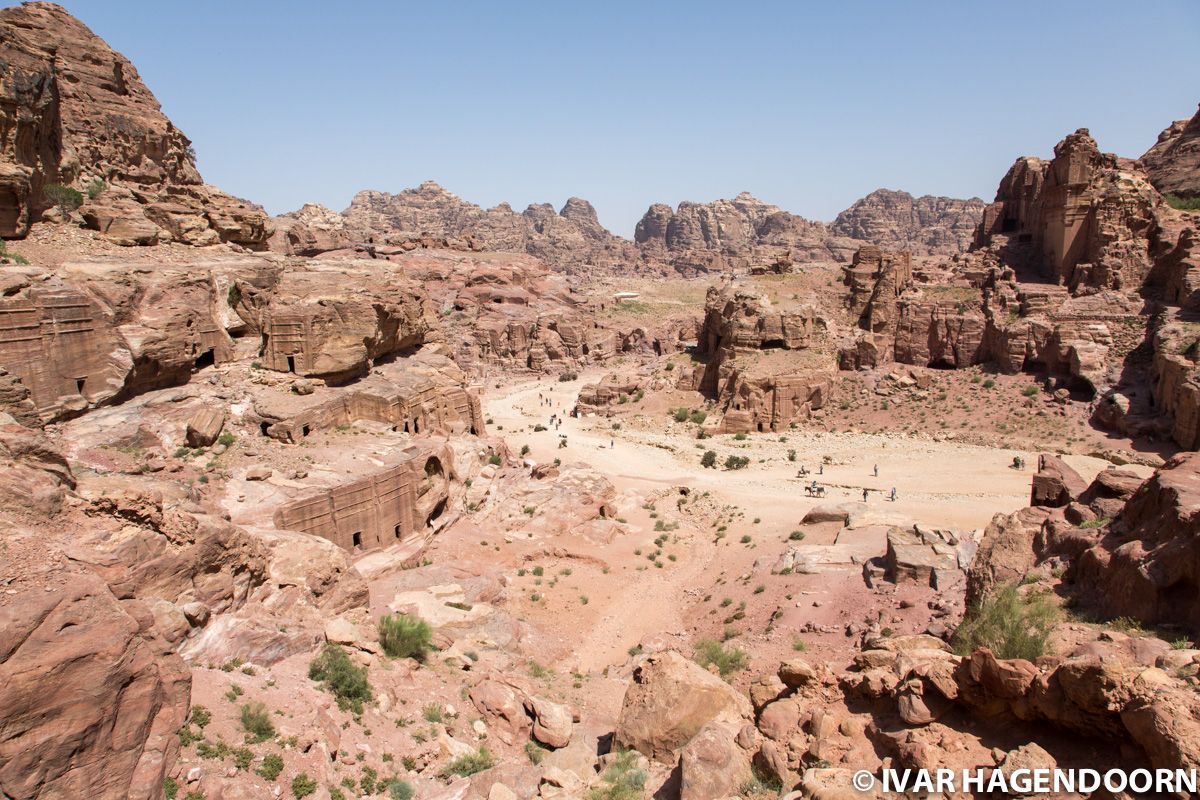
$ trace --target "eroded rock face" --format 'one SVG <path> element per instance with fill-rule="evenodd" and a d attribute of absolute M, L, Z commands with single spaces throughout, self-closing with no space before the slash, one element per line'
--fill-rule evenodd
<path fill-rule="evenodd" d="M 1200 196 L 1200 110 L 1191 119 L 1175 121 L 1161 132 L 1156 143 L 1140 159 L 1152 183 L 1159 192 L 1187 197 Z"/>
<path fill-rule="evenodd" d="M 196 168 L 190 140 L 170 122 L 132 64 L 59 6 L 51 3 L 34 2 L 0 11 L 0 50 L 4 63 L 5 102 L 0 107 L 4 128 L 11 132 L 0 155 L 0 236 L 25 236 L 29 225 L 54 204 L 43 193 L 48 184 L 72 186 L 85 194 L 82 216 L 88 225 L 119 244 L 134 245 L 173 240 L 199 246 L 227 242 L 254 248 L 263 247 L 269 234 L 268 219 L 262 209 L 204 184 Z"/>
<path fill-rule="evenodd" d="M 152 272 L 119 265 L 87 265 L 74 270 L 47 271 L 29 267 L 27 286 L 0 299 L 0 323 L 23 334 L 0 338 L 0 366 L 20 380 L 28 393 L 27 400 L 44 420 L 66 417 L 108 402 L 118 401 L 149 390 L 186 382 L 198 367 L 228 360 L 233 349 L 225 315 L 229 310 L 222 280 L 217 271 L 160 269 Z M 26 404 L 26 399 L 13 398 L 16 405 Z"/>
<path fill-rule="evenodd" d="M 1020 158 L 1001 182 L 996 201 L 987 208 L 976 238 L 977 247 L 997 243 L 996 236 L 1006 236 L 1007 258 L 1017 263 L 1023 260 L 1046 277 L 1074 288 L 1081 286 L 1136 289 L 1149 275 L 1152 263 L 1150 241 L 1156 225 L 1155 211 L 1161 200 L 1135 162 L 1101 152 L 1087 130 L 1081 128 L 1056 145 L 1053 160 L 1046 162 L 1036 158 Z"/>
<path fill-rule="evenodd" d="M 149 607 L 138 601 L 120 601 L 97 575 L 71 565 L 62 554 L 33 537 L 9 536 L 5 538 L 10 590 L 0 601 L 0 768 L 0 789 L 15 800 L 64 796 L 126 797 L 147 800 L 161 796 L 161 783 L 180 746 L 176 732 L 187 716 L 191 676 L 184 663 L 157 631 Z"/>
<path fill-rule="evenodd" d="M 627 688 L 615 734 L 617 745 L 634 749 L 651 759 L 667 764 L 675 764 L 682 750 L 708 726 L 715 724 L 729 724 L 735 736 L 752 712 L 749 701 L 722 680 L 673 650 L 647 657 L 635 670 L 632 681 Z"/>
<path fill-rule="evenodd" d="M 829 227 L 834 234 L 865 241 L 882 248 L 905 250 L 920 255 L 949 255 L 966 251 L 970 245 L 986 204 L 979 197 L 966 200 L 944 197 L 924 196 L 916 198 L 906 192 L 879 189 L 856 202 L 840 214 Z"/>
<path fill-rule="evenodd" d="M 662 203 L 651 206 L 636 227 L 634 238 L 646 261 L 660 263 L 684 275 L 731 271 L 736 268 L 749 268 L 759 263 L 769 263 L 785 252 L 789 261 L 848 260 L 858 243 L 833 235 L 824 224 L 810 221 L 763 202 L 743 191 L 733 199 L 722 199 L 707 203 L 683 202 L 674 210 Z"/>
<path fill-rule="evenodd" d="M 1189 453 L 1175 457 L 1134 493 L 1101 540 L 1079 557 L 1075 581 L 1086 601 L 1111 617 L 1130 616 L 1150 625 L 1175 624 L 1192 631 L 1200 630 L 1200 552 L 1196 544 L 1200 524 L 1200 455 Z"/>
<path fill-rule="evenodd" d="M 826 323 L 813 307 L 803 305 L 774 307 L 768 298 L 746 289 L 735 281 L 726 281 L 708 289 L 705 317 L 699 332 L 697 353 L 706 363 L 689 375 L 686 370 L 680 377 L 681 384 L 718 400 L 724 409 L 723 430 L 727 432 L 774 431 L 788 427 L 793 420 L 806 420 L 811 412 L 823 406 L 829 390 L 828 374 L 822 369 L 800 370 L 786 358 L 776 361 L 769 358 L 774 351 L 806 350 L 825 335 Z"/>

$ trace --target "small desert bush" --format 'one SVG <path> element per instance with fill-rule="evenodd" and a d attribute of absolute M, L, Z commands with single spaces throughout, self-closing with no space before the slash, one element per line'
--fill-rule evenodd
<path fill-rule="evenodd" d="M 44 193 L 46 198 L 66 214 L 78 209 L 84 202 L 83 194 L 74 188 L 55 183 L 44 186 Z"/>
<path fill-rule="evenodd" d="M 312 680 L 321 682 L 326 690 L 334 695 L 341 709 L 351 711 L 356 714 L 361 714 L 364 700 L 371 700 L 372 694 L 366 667 L 357 667 L 340 646 L 327 643 L 319 656 L 310 663 L 308 677 Z"/>
<path fill-rule="evenodd" d="M 726 470 L 736 470 L 745 468 L 750 463 L 749 457 L 730 455 L 723 464 Z"/>
<path fill-rule="evenodd" d="M 578 376 L 575 372 L 568 371 L 560 374 L 558 380 L 561 382 L 568 382 L 576 380 Z"/>
<path fill-rule="evenodd" d="M 303 798 L 313 794 L 317 788 L 317 783 L 305 773 L 301 773 L 294 778 L 291 784 L 291 789 L 292 793 L 295 798 Z"/>
<path fill-rule="evenodd" d="M 284 764 L 282 757 L 274 752 L 265 756 L 262 763 L 256 772 L 260 776 L 269 781 L 275 780 L 282 771 Z"/>
<path fill-rule="evenodd" d="M 275 734 L 275 730 L 271 721 L 270 715 L 263 703 L 257 702 L 242 705 L 240 717 L 243 728 L 246 732 L 247 740 L 253 743 L 259 743 L 272 738 Z"/>
<path fill-rule="evenodd" d="M 638 800 L 643 797 L 643 791 L 648 778 L 647 774 L 637 767 L 637 757 L 635 751 L 622 751 L 616 756 L 603 773 L 600 785 L 591 789 L 587 796 L 588 800 Z"/>
<path fill-rule="evenodd" d="M 418 617 L 401 613 L 384 615 L 379 621 L 379 641 L 386 654 L 393 658 L 412 658 L 423 660 L 426 653 L 431 647 L 432 631 L 428 623 Z"/>
<path fill-rule="evenodd" d="M 714 468 L 717 460 L 717 455 L 715 451 L 707 450 L 703 455 L 701 459 L 701 466 L 705 468 Z"/>
<path fill-rule="evenodd" d="M 488 769 L 495 765 L 495 759 L 485 745 L 481 746 L 478 751 L 467 753 L 454 759 L 443 768 L 442 773 L 443 777 L 458 776 L 469 776 Z"/>
<path fill-rule="evenodd" d="M 733 672 L 745 669 L 747 665 L 747 657 L 745 652 L 739 648 L 725 648 L 722 644 L 712 640 L 705 639 L 697 642 L 694 648 L 694 660 L 703 667 L 707 668 L 711 665 L 715 666 L 722 678 Z"/>
<path fill-rule="evenodd" d="M 1006 583 L 969 610 L 954 635 L 953 644 L 955 651 L 961 655 L 968 655 L 980 646 L 987 646 L 999 659 L 1020 658 L 1032 661 L 1045 653 L 1047 639 L 1060 616 L 1058 609 L 1048 601 L 1045 595 L 1039 593 L 1022 596 L 1015 585 Z"/>

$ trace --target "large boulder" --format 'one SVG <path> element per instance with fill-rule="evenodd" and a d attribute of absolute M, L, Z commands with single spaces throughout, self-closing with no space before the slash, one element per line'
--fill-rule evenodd
<path fill-rule="evenodd" d="M 635 749 L 652 760 L 671 765 L 676 763 L 680 752 L 705 726 L 715 722 L 734 725 L 736 730 L 753 717 L 749 700 L 719 678 L 673 650 L 649 656 L 636 667 L 624 698 L 615 733 L 615 742 L 619 746 Z"/>

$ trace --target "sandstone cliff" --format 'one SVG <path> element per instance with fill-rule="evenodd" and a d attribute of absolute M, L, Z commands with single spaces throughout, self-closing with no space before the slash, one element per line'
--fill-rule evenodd
<path fill-rule="evenodd" d="M 1191 119 L 1175 121 L 1159 135 L 1157 142 L 1140 158 L 1152 183 L 1163 194 L 1175 194 L 1181 197 L 1200 197 L 1200 109 Z"/>
<path fill-rule="evenodd" d="M 57 4 L 33 2 L 0 10 L 0 131 L 0 237 L 22 237 L 45 214 L 60 220 L 65 215 L 46 194 L 47 185 L 65 185 L 82 193 L 81 220 L 114 241 L 131 245 L 173 240 L 198 246 L 226 242 L 257 248 L 266 244 L 268 219 L 259 207 L 225 194 L 202 182 L 189 139 L 169 121 L 132 64 Z"/>
<path fill-rule="evenodd" d="M 880 189 L 859 200 L 840 214 L 828 228 L 833 234 L 865 241 L 884 248 L 908 251 L 915 255 L 951 255 L 968 250 L 986 204 L 977 197 L 966 200 L 944 197 L 924 196 L 916 198 L 906 192 Z"/>

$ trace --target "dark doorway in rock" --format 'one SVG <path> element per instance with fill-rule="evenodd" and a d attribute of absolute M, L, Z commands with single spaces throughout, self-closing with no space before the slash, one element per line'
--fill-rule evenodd
<path fill-rule="evenodd" d="M 352 533 L 352 545 L 355 547 L 361 547 L 362 543 L 362 531 Z"/>
<path fill-rule="evenodd" d="M 287 356 L 287 364 L 289 372 L 295 372 L 295 360 L 294 356 Z"/>
<path fill-rule="evenodd" d="M 306 437 L 310 435 L 311 429 L 309 425 L 306 424 L 301 427 L 301 433 L 302 437 Z"/>
<path fill-rule="evenodd" d="M 260 423 L 260 431 L 263 436 L 269 436 L 269 431 L 270 423 L 265 421 Z"/>
<path fill-rule="evenodd" d="M 77 394 L 83 395 L 84 391 L 86 382 L 86 377 L 75 378 L 76 390 L 77 388 Z"/>
<path fill-rule="evenodd" d="M 404 433 L 410 433 L 410 425 L 408 421 L 405 421 L 403 428 Z"/>
<path fill-rule="evenodd" d="M 419 420 L 415 419 L 413 421 L 413 434 L 419 434 L 420 430 L 419 424 Z"/>
<path fill-rule="evenodd" d="M 782 349 L 786 348 L 786 342 L 782 339 L 771 339 L 762 341 L 759 349 Z"/>
<path fill-rule="evenodd" d="M 215 364 L 215 350 L 210 348 L 210 349 L 200 354 L 198 358 L 195 359 L 194 365 L 194 369 L 198 371 L 204 368 L 216 365 Z"/>
<path fill-rule="evenodd" d="M 447 503 L 447 499 L 443 498 L 437 503 L 431 511 L 426 521 L 426 525 L 432 525 L 434 521 L 438 519 L 445 510 Z"/>
<path fill-rule="evenodd" d="M 398 540 L 402 538 L 402 529 L 400 524 L 396 524 L 394 527 L 394 537 Z"/>

